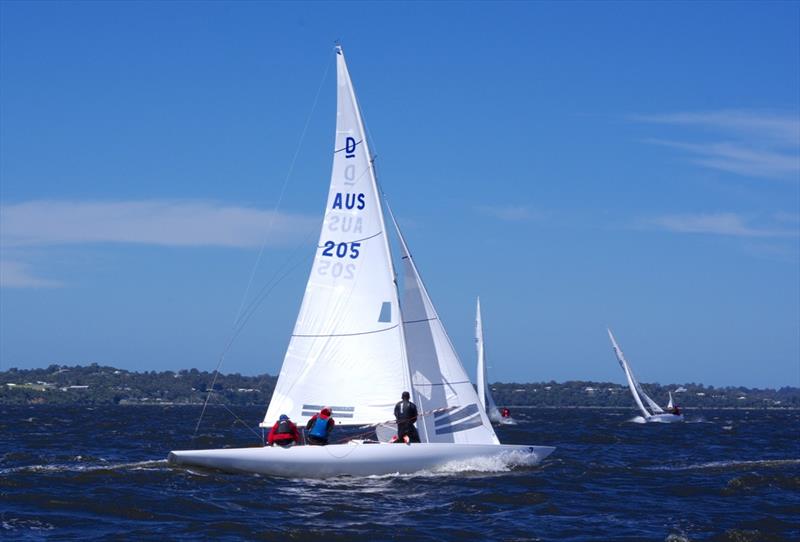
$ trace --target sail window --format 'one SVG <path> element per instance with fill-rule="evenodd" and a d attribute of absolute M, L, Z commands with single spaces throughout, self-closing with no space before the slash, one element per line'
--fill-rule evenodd
<path fill-rule="evenodd" d="M 378 321 L 384 323 L 389 323 L 392 321 L 391 314 L 391 302 L 383 302 L 382 304 Z"/>

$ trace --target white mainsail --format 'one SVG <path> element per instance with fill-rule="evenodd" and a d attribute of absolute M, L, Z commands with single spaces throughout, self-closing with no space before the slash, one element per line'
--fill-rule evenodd
<path fill-rule="evenodd" d="M 286 414 L 297 421 L 307 418 L 324 406 L 330 406 L 337 421 L 346 424 L 373 424 L 386 420 L 402 391 L 411 388 L 397 291 L 381 203 L 361 116 L 342 51 L 337 46 L 337 116 L 332 175 L 324 219 L 317 249 L 302 303 L 273 395 L 262 425 L 271 426 L 280 414 Z"/>
<path fill-rule="evenodd" d="M 608 334 L 612 344 L 612 347 L 619 363 L 625 373 L 630 390 L 636 403 L 643 415 L 645 419 L 651 417 L 651 413 L 644 406 L 638 392 L 636 382 L 629 366 L 610 329 L 607 329 Z"/>
<path fill-rule="evenodd" d="M 475 338 L 477 354 L 477 372 L 476 370 L 478 396 L 484 411 L 492 422 L 500 422 L 502 417 L 494 401 L 489 387 L 485 362 L 485 352 L 482 321 L 480 305 L 480 300 L 478 297 L 477 301 Z"/>
<path fill-rule="evenodd" d="M 393 220 L 401 247 L 404 273 L 403 320 L 407 355 L 415 400 L 419 409 L 426 412 L 440 410 L 433 415 L 420 417 L 417 424 L 422 442 L 451 442 L 469 444 L 500 444 L 475 391 L 438 315 L 416 267 L 404 237 L 393 215 Z"/>
<path fill-rule="evenodd" d="M 669 396 L 669 401 L 667 405 L 667 410 L 672 411 L 674 408 L 673 398 L 671 394 L 671 391 L 668 392 Z"/>

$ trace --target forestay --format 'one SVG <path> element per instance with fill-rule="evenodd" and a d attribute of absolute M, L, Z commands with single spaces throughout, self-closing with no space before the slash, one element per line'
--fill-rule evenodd
<path fill-rule="evenodd" d="M 423 283 L 402 233 L 392 215 L 400 244 L 403 264 L 403 322 L 408 362 L 415 400 L 421 411 L 438 411 L 433 415 L 420 417 L 417 424 L 422 442 L 448 442 L 478 444 L 500 444 L 475 391 L 456 353 Z"/>
<path fill-rule="evenodd" d="M 281 413 L 300 421 L 312 415 L 324 405 L 332 408 L 334 419 L 343 424 L 371 424 L 386 420 L 401 392 L 410 388 L 409 373 L 405 355 L 398 297 L 380 200 L 362 120 L 342 51 L 337 47 L 337 118 L 332 173 L 325 214 L 317 249 L 300 310 L 275 389 L 262 426 L 271 426 Z"/>
<path fill-rule="evenodd" d="M 487 371 L 485 363 L 485 352 L 480 302 L 478 297 L 476 312 L 476 321 L 475 338 L 477 354 L 477 389 L 478 395 L 482 408 L 486 412 L 489 419 L 493 422 L 499 422 L 502 418 L 495 404 L 488 384 Z"/>

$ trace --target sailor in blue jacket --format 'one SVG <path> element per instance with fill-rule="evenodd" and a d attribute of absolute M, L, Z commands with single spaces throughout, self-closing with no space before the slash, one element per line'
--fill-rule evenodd
<path fill-rule="evenodd" d="M 308 443 L 312 445 L 326 445 L 330 434 L 335 424 L 334 420 L 331 416 L 331 409 L 328 407 L 323 407 L 319 413 L 310 418 L 306 425 Z"/>

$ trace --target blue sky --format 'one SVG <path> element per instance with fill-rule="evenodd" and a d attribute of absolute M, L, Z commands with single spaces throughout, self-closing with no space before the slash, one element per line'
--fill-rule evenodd
<path fill-rule="evenodd" d="M 215 367 L 239 308 L 269 290 L 230 349 L 222 369 L 229 372 L 277 374 L 300 303 L 327 194 L 335 113 L 333 41 L 341 38 L 376 153 L 379 174 L 443 320 L 469 372 L 474 372 L 473 325 L 475 296 L 481 295 L 491 380 L 518 381 L 584 379 L 623 381 L 604 330 L 610 325 L 642 381 L 761 386 L 800 385 L 800 4 L 780 3 L 191 3 L 3 2 L 0 6 L 0 297 L 0 368 L 99 362 L 137 370 Z"/>

